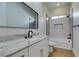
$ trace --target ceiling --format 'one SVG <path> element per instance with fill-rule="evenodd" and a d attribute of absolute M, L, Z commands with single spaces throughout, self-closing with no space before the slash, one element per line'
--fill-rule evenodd
<path fill-rule="evenodd" d="M 59 5 L 61 6 L 70 5 L 71 3 L 71 2 L 42 2 L 50 9 L 59 7 L 57 5 L 57 3 L 61 4 Z"/>

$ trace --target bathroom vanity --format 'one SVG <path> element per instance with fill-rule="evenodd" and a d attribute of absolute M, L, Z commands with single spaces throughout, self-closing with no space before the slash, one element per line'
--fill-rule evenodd
<path fill-rule="evenodd" d="M 7 38 L 11 40 L 6 41 L 5 40 L 0 38 L 0 39 L 5 41 L 6 42 L 1 42 L 0 40 L 0 56 L 3 57 L 45 57 L 43 56 L 47 57 L 48 55 L 48 49 L 49 51 L 48 42 L 48 37 L 45 35 L 37 35 L 35 36 L 31 37 L 33 38 L 29 38 L 25 39 L 23 35 L 22 39 L 21 37 L 17 39 L 12 39 L 9 37 Z M 0 19 L 0 27 L 3 28 L 11 28 L 15 29 L 13 28 L 17 29 L 15 28 L 22 29 L 38 29 L 38 13 L 35 11 L 30 7 L 24 3 L 20 2 L 10 2 L 12 3 L 6 2 L 7 3 L 3 2 L 5 3 L 0 3 L 1 8 L 0 11 L 0 15 L 2 15 Z"/>
<path fill-rule="evenodd" d="M 5 42 L 1 43 L 0 44 L 0 56 L 3 57 L 47 57 L 48 55 L 48 49 L 49 51 L 48 42 L 48 37 L 44 35 L 40 35 L 38 36 L 34 36 L 36 37 L 26 39 L 22 38 L 18 39 Z"/>

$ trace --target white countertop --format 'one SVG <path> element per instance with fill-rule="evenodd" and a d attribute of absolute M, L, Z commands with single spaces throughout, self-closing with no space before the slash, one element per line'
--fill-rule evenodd
<path fill-rule="evenodd" d="M 14 40 L 7 41 L 2 43 L 0 43 L 0 56 L 6 56 L 18 51 L 19 50 L 20 50 L 29 46 L 41 40 L 42 40 L 48 36 L 42 35 L 38 35 L 40 36 L 35 36 L 32 38 L 27 39 L 23 38 L 18 39 Z"/>

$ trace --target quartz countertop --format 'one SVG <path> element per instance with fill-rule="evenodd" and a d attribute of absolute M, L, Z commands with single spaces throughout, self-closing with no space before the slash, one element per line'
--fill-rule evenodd
<path fill-rule="evenodd" d="M 29 39 L 22 38 L 14 40 L 7 41 L 2 43 L 0 43 L 0 56 L 6 56 L 18 51 L 19 50 L 24 49 L 22 48 L 27 48 L 32 45 L 44 39 L 44 38 L 48 38 L 47 37 L 46 35 L 37 35 L 39 36 L 35 36 L 32 38 L 27 38 Z"/>

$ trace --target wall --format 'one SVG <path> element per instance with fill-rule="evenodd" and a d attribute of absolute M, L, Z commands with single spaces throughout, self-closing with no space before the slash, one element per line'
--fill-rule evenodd
<path fill-rule="evenodd" d="M 49 11 L 50 14 L 48 15 L 53 16 L 55 16 L 65 14 L 69 14 L 70 9 L 70 5 L 65 5 L 67 6 L 63 6 L 53 9 L 55 8 L 49 9 L 50 13 Z"/>
<path fill-rule="evenodd" d="M 79 57 L 79 27 L 73 27 L 73 49 L 74 55 Z M 72 4 L 71 8 L 73 8 L 73 13 L 70 14 L 73 15 L 73 26 L 76 25 L 78 25 L 79 23 L 79 3 L 76 3 L 76 2 Z M 72 12 L 72 9 L 71 10 Z"/>
<path fill-rule="evenodd" d="M 48 14 L 48 9 L 43 3 L 37 2 L 38 3 L 33 2 L 25 3 L 28 5 L 31 7 L 33 7 L 31 8 L 38 12 L 39 16 L 39 31 L 44 34 L 46 34 L 46 19 L 45 21 L 46 17 L 46 14 Z"/>
<path fill-rule="evenodd" d="M 33 2 L 35 3 L 29 2 L 25 2 L 25 3 L 35 10 L 37 13 L 38 11 L 39 17 L 39 29 L 31 29 L 35 32 L 39 32 L 45 34 L 46 34 L 46 27 L 45 29 L 46 25 L 45 22 L 46 24 L 45 19 L 45 15 L 47 10 L 45 6 L 40 2 L 35 2 L 37 3 Z M 19 34 L 23 34 L 28 33 L 26 32 L 30 29 L 25 29 L 13 28 L 0 28 L 0 36 L 5 36 Z"/>
<path fill-rule="evenodd" d="M 69 26 L 70 28 L 69 23 L 69 18 L 64 17 L 64 18 L 57 19 L 51 20 L 50 25 L 50 36 L 56 38 L 67 39 L 68 35 L 69 33 L 70 35 L 70 30 Z M 56 24 L 60 24 L 61 25 L 56 25 Z"/>
<path fill-rule="evenodd" d="M 68 26 L 69 26 L 69 18 L 62 18 L 58 20 L 57 19 L 53 20 L 51 18 L 50 23 L 50 36 L 53 37 L 57 37 L 58 35 L 58 38 L 63 38 L 67 39 L 68 33 L 69 35 L 70 30 Z M 58 16 L 63 15 L 69 14 L 70 8 L 70 6 L 65 6 L 61 7 L 54 9 L 50 11 L 50 18 L 54 16 L 57 16 L 60 15 Z M 54 24 L 57 24 L 55 23 L 59 23 L 64 25 L 63 31 L 61 32 L 59 32 L 59 34 L 55 32 L 54 28 Z"/>

